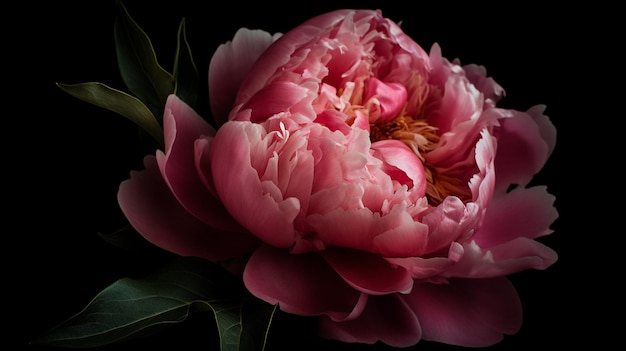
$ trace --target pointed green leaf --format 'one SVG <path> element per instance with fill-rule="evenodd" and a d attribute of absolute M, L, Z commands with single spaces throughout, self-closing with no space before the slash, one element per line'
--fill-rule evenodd
<path fill-rule="evenodd" d="M 219 266 L 206 260 L 193 257 L 179 257 L 158 271 L 143 279 L 122 278 L 103 290 L 87 305 L 85 309 L 69 319 L 47 334 L 32 342 L 32 344 L 49 346 L 79 348 L 96 347 L 137 337 L 150 335 L 173 323 L 177 323 L 186 319 L 190 313 L 199 310 L 206 310 L 213 304 L 226 304 L 234 306 L 241 297 L 241 287 L 238 280 Z"/>
<path fill-rule="evenodd" d="M 177 49 L 174 64 L 175 90 L 175 94 L 189 105 L 194 108 L 197 100 L 197 93 L 199 81 L 197 69 L 194 63 L 190 47 L 187 41 L 185 27 L 185 20 L 183 19 L 179 27 L 178 34 Z"/>
<path fill-rule="evenodd" d="M 89 82 L 77 84 L 66 84 L 56 83 L 60 88 L 69 94 L 82 100 L 117 113 L 131 120 L 147 132 L 162 146 L 164 145 L 163 136 L 163 131 L 161 126 L 152 113 L 140 100 L 126 93 L 98 82 Z"/>
<path fill-rule="evenodd" d="M 147 106 L 162 124 L 162 115 L 168 94 L 174 93 L 175 84 L 173 75 L 162 68 L 158 63 L 152 43 L 146 34 L 130 16 L 122 2 L 118 0 L 118 15 L 116 19 L 114 29 L 117 59 L 122 78 L 129 90 L 147 105 Z"/>
<path fill-rule="evenodd" d="M 221 301 L 210 304 L 215 314 L 218 330 L 220 337 L 220 351 L 261 351 L 265 349 L 268 333 L 277 305 L 271 305 L 255 298 L 248 298 L 243 303 L 240 301 Z"/>
<path fill-rule="evenodd" d="M 265 350 L 267 338 L 272 321 L 278 305 L 271 305 L 259 299 L 250 299 L 243 304 L 242 317 L 242 334 L 240 340 L 240 351 L 248 351 Z"/>

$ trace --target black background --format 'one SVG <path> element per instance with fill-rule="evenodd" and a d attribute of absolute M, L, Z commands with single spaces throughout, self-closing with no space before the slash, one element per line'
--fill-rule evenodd
<path fill-rule="evenodd" d="M 614 56 L 607 51 L 612 9 L 587 7 L 559 9 L 526 3 L 491 6 L 469 1 L 465 4 L 371 1 L 295 2 L 283 4 L 193 1 L 167 1 L 162 3 L 126 0 L 124 5 L 152 40 L 161 65 L 171 71 L 179 22 L 185 17 L 188 37 L 202 79 L 205 83 L 209 59 L 219 44 L 231 39 L 238 27 L 260 28 L 272 32 L 285 32 L 312 16 L 338 8 L 381 8 L 385 16 L 402 23 L 402 28 L 427 50 L 438 41 L 446 58 L 485 65 L 489 74 L 507 91 L 502 107 L 524 110 L 535 104 L 547 104 L 546 112 L 558 129 L 557 148 L 535 183 L 546 184 L 555 197 L 560 216 L 552 228 L 556 232 L 540 240 L 559 252 L 559 261 L 545 271 L 525 271 L 511 277 L 520 294 L 524 308 L 524 323 L 520 332 L 488 350 L 504 350 L 541 348 L 600 347 L 611 339 L 615 330 L 623 328 L 623 306 L 609 301 L 617 287 L 610 273 L 613 258 L 619 255 L 617 239 L 625 230 L 600 224 L 607 221 L 591 210 L 604 205 L 606 218 L 614 215 L 620 207 L 603 204 L 602 196 L 610 191 L 616 168 L 604 162 L 601 156 L 614 152 L 602 141 L 611 126 L 601 126 L 604 117 L 613 124 L 620 115 L 599 111 L 606 98 L 603 91 L 613 90 L 598 79 L 611 75 Z M 140 259 L 114 248 L 99 238 L 97 232 L 114 230 L 123 220 L 115 199 L 118 183 L 127 178 L 131 169 L 139 169 L 144 151 L 138 143 L 135 126 L 124 118 L 71 97 L 56 87 L 54 82 L 73 83 L 96 81 L 124 90 L 116 65 L 113 36 L 115 0 L 95 1 L 24 3 L 4 9 L 13 20 L 5 23 L 5 104 L 3 123 L 5 198 L 3 240 L 5 323 L 2 342 L 11 345 L 8 349 L 46 350 L 51 348 L 28 346 L 28 342 L 80 310 L 99 291 L 121 277 L 144 274 L 150 270 Z M 199 315 L 154 337 L 101 348 L 107 350 L 130 347 L 212 350 L 217 339 L 209 315 Z M 270 332 L 269 349 L 339 349 L 339 343 L 313 341 L 313 324 L 284 317 L 276 322 L 279 327 L 293 326 L 293 332 L 280 338 Z M 463 350 L 458 347 L 422 342 L 410 350 Z M 382 345 L 343 345 L 346 350 L 388 350 Z M 201 114 L 208 115 L 207 103 L 198 109 Z"/>

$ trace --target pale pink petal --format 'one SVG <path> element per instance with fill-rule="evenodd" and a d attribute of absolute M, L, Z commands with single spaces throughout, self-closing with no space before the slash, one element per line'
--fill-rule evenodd
<path fill-rule="evenodd" d="M 418 343 L 422 334 L 421 327 L 417 318 L 404 300 L 396 294 L 380 296 L 369 296 L 366 307 L 362 314 L 357 318 L 349 321 L 335 322 L 328 318 L 321 316 L 319 326 L 319 333 L 321 337 L 339 340 L 348 343 L 358 343 L 373 344 L 380 341 L 393 347 L 408 347 Z"/>
<path fill-rule="evenodd" d="M 262 138 L 265 133 L 262 126 L 248 122 L 235 122 L 231 121 L 224 124 L 219 130 L 213 142 L 211 158 L 212 172 L 215 188 L 228 212 L 243 226 L 253 234 L 270 245 L 286 248 L 290 247 L 295 241 L 294 219 L 300 211 L 300 204 L 298 199 L 292 197 L 283 199 L 277 197 L 280 193 L 276 186 L 269 181 L 260 181 L 258 172 L 252 165 L 251 148 L 260 153 L 259 147 L 263 147 Z"/>
<path fill-rule="evenodd" d="M 541 170 L 551 153 L 555 143 L 556 131 L 545 115 L 539 113 L 543 109 L 531 109 L 532 115 L 526 112 L 512 111 L 514 117 L 501 120 L 501 126 L 495 130 L 494 134 L 498 140 L 498 149 L 495 162 L 497 175 L 496 184 L 496 192 L 502 193 L 508 189 L 510 185 L 516 184 L 522 187 L 529 183 L 533 176 Z"/>
<path fill-rule="evenodd" d="M 367 208 L 356 208 L 348 210 L 338 208 L 323 214 L 313 214 L 306 217 L 307 224 L 316 234 L 318 238 L 329 245 L 358 249 L 366 252 L 382 254 L 394 257 L 401 257 L 422 252 L 427 240 L 428 228 L 422 224 L 414 221 L 412 217 L 407 213 L 403 205 L 396 205 L 389 214 L 382 216 L 373 213 Z M 401 246 L 397 240 L 403 240 Z"/>
<path fill-rule="evenodd" d="M 447 281 L 446 275 L 449 268 L 456 264 L 463 256 L 465 250 L 461 244 L 454 242 L 450 246 L 446 257 L 440 257 L 436 256 L 432 257 L 416 257 L 394 258 L 386 258 L 391 263 L 403 267 L 409 271 L 414 279 L 419 279 L 428 282 L 442 283 Z"/>
<path fill-rule="evenodd" d="M 521 237 L 487 249 L 479 247 L 475 242 L 471 242 L 464 245 L 464 250 L 463 255 L 459 261 L 445 273 L 451 276 L 469 278 L 488 278 L 504 276 L 519 272 L 524 270 L 533 269 L 543 270 L 555 263 L 558 257 L 554 250 L 539 242 L 531 239 Z"/>
<path fill-rule="evenodd" d="M 215 134 L 215 130 L 196 113 L 191 107 L 174 95 L 170 95 L 167 100 L 163 119 L 165 143 L 165 153 L 157 149 L 156 156 L 162 174 L 171 191 L 185 209 L 201 221 L 215 228 L 228 231 L 241 231 L 241 227 L 230 217 L 219 200 L 211 192 L 206 186 L 205 182 L 198 173 L 195 156 L 195 141 L 202 136 L 211 136 Z"/>
<path fill-rule="evenodd" d="M 261 245 L 250 258 L 243 273 L 243 280 L 246 287 L 254 296 L 270 304 L 278 304 L 283 311 L 300 315 L 311 316 L 327 315 L 334 320 L 343 320 L 351 316 L 358 315 L 362 309 L 364 295 L 347 285 L 339 275 L 317 254 L 311 253 L 292 255 L 287 250 L 277 249 L 267 245 Z"/>
<path fill-rule="evenodd" d="M 322 256 L 326 261 L 349 285 L 362 292 L 373 295 L 378 295 L 399 292 L 405 293 L 409 291 L 413 285 L 413 281 L 408 271 L 401 267 L 394 267 L 380 256 L 362 251 L 331 247 L 320 252 Z"/>
<path fill-rule="evenodd" d="M 374 156 L 383 161 L 385 165 L 385 172 L 390 175 L 392 179 L 396 180 L 400 183 L 406 185 L 411 192 L 411 199 L 415 201 L 420 197 L 425 195 L 427 182 L 425 178 L 425 174 L 422 161 L 416 156 L 414 152 L 403 143 L 397 140 L 384 140 L 372 143 L 371 148 L 374 152 Z"/>
<path fill-rule="evenodd" d="M 453 242 L 469 237 L 480 221 L 480 213 L 478 207 L 471 204 L 472 203 L 465 204 L 458 198 L 454 196 L 449 196 L 431 212 L 422 218 L 422 222 L 428 225 L 430 232 L 428 239 L 428 243 L 427 252 L 437 252 L 448 247 Z"/>
<path fill-rule="evenodd" d="M 230 110 L 233 106 L 237 92 L 241 83 L 245 78 L 251 67 L 263 51 L 264 52 L 281 34 L 270 35 L 270 33 L 260 30 L 252 30 L 245 28 L 240 28 L 235 34 L 233 40 L 219 46 L 212 57 L 209 66 L 209 72 L 208 76 L 210 105 L 214 121 L 218 127 L 227 120 Z"/>
<path fill-rule="evenodd" d="M 417 316 L 422 328 L 422 339 L 467 347 L 484 347 L 493 345 L 502 340 L 505 334 L 514 334 L 519 331 L 522 321 L 522 309 L 519 297 L 513 285 L 504 277 L 494 279 L 451 279 L 448 284 L 415 284 L 413 291 L 408 295 L 403 295 Z"/>
<path fill-rule="evenodd" d="M 146 156 L 144 160 L 145 170 L 131 172 L 131 178 L 122 182 L 118 192 L 118 200 L 121 210 L 134 228 L 146 239 L 157 246 L 177 254 L 185 256 L 197 256 L 216 261 L 237 257 L 250 251 L 259 244 L 257 239 L 247 234 L 224 232 L 206 225 L 193 216 L 181 206 L 171 193 L 160 174 L 156 160 L 154 156 Z"/>
<path fill-rule="evenodd" d="M 332 26 L 346 19 L 346 15 L 352 12 L 351 10 L 339 10 L 312 18 L 284 34 L 279 40 L 280 44 L 270 46 L 256 62 L 249 72 L 248 79 L 243 82 L 235 103 L 237 105 L 246 103 L 248 99 L 268 84 L 269 79 L 276 73 L 278 68 L 286 64 L 292 57 L 295 51 Z"/>
<path fill-rule="evenodd" d="M 546 186 L 536 186 L 529 188 L 517 188 L 501 196 L 493 198 L 486 212 L 482 225 L 472 238 L 479 246 L 488 248 L 519 237 L 536 238 L 547 235 L 554 231 L 549 227 L 558 219 L 558 212 L 554 206 L 555 196 L 548 193 Z"/>

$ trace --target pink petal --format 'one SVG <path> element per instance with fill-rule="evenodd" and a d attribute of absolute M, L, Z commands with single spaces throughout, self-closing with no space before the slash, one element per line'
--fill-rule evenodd
<path fill-rule="evenodd" d="M 167 100 L 164 116 L 165 152 L 158 150 L 156 156 L 163 176 L 172 192 L 184 208 L 203 222 L 215 228 L 228 231 L 242 231 L 240 227 L 225 210 L 221 203 L 206 186 L 205 181 L 201 179 L 196 166 L 195 152 L 195 141 L 202 136 L 211 136 L 215 134 L 215 130 L 206 122 L 188 105 L 174 95 L 170 95 Z"/>
<path fill-rule="evenodd" d="M 240 28 L 235 34 L 233 40 L 219 46 L 211 59 L 209 66 L 209 91 L 210 105 L 214 121 L 219 128 L 227 119 L 230 111 L 233 106 L 238 89 L 251 67 L 257 59 L 281 34 L 272 35 L 262 30 L 252 30 L 245 28 Z"/>
<path fill-rule="evenodd" d="M 374 142 L 371 146 L 375 156 L 384 162 L 385 166 L 385 172 L 389 174 L 391 178 L 398 181 L 399 183 L 407 185 L 412 194 L 412 200 L 415 201 L 416 199 L 425 195 L 427 182 L 425 178 L 425 174 L 422 161 L 417 157 L 413 151 L 400 141 L 396 140 L 385 140 Z"/>
<path fill-rule="evenodd" d="M 406 103 L 407 97 L 407 91 L 405 86 L 401 84 L 392 82 L 388 83 L 383 82 L 376 78 L 374 76 L 368 80 L 366 87 L 366 95 L 364 101 L 369 101 L 374 98 L 378 105 L 380 112 L 377 122 L 385 122 L 397 117 L 400 112 Z"/>
<path fill-rule="evenodd" d="M 364 295 L 348 286 L 342 279 L 319 255 L 312 253 L 293 255 L 282 249 L 277 249 L 267 245 L 262 245 L 253 254 L 247 264 L 243 274 L 244 285 L 254 296 L 271 304 L 278 304 L 283 311 L 300 315 L 310 316 L 327 315 L 334 320 L 343 320 L 355 314 L 359 314 L 362 309 Z"/>
<path fill-rule="evenodd" d="M 522 321 L 522 306 L 518 295 L 513 285 L 505 278 L 494 279 L 451 279 L 448 284 L 435 285 L 427 283 L 415 285 L 413 291 L 404 297 L 417 316 L 421 324 L 423 333 L 422 339 L 467 347 L 484 347 L 493 345 L 502 340 L 504 334 L 513 334 L 519 331 Z"/>
<path fill-rule="evenodd" d="M 498 197 L 493 198 L 486 212 L 482 225 L 473 237 L 479 246 L 488 248 L 519 237 L 536 238 L 547 235 L 553 231 L 550 227 L 558 217 L 558 212 L 554 206 L 555 196 L 548 193 L 546 186 L 535 186 L 530 188 L 517 188 L 510 192 Z"/>
<path fill-rule="evenodd" d="M 292 82 L 280 81 L 279 82 L 271 83 L 262 88 L 253 96 L 249 100 L 242 108 L 242 110 L 251 109 L 250 120 L 254 122 L 260 122 L 276 114 L 286 112 L 307 97 L 309 91 L 303 87 Z M 314 113 L 309 114 L 314 116 Z"/>
<path fill-rule="evenodd" d="M 251 164 L 251 148 L 263 147 L 261 140 L 265 132 L 262 126 L 248 122 L 235 122 L 231 121 L 224 124 L 219 130 L 213 142 L 211 158 L 212 172 L 215 188 L 228 212 L 243 226 L 253 234 L 270 245 L 286 248 L 291 247 L 295 240 L 294 220 L 300 211 L 300 204 L 298 199 L 292 197 L 284 199 L 278 198 L 280 191 L 269 181 L 262 182 L 257 171 Z M 255 150 L 261 153 L 265 150 Z"/>
<path fill-rule="evenodd" d="M 413 285 L 413 281 L 408 271 L 401 267 L 394 267 L 387 261 L 378 255 L 355 250 L 339 248 L 328 248 L 320 253 L 329 265 L 351 286 L 358 290 L 368 294 L 377 295 L 399 292 L 405 293 L 410 291 Z"/>
<path fill-rule="evenodd" d="M 320 317 L 319 332 L 320 337 L 338 340 L 349 343 L 358 343 L 373 344 L 379 341 L 393 347 L 408 347 L 418 343 L 422 334 L 421 327 L 418 320 L 413 312 L 398 294 L 379 296 L 369 296 L 365 310 L 358 318 L 347 321 L 335 322 L 325 317 Z"/>
<path fill-rule="evenodd" d="M 522 187 L 529 183 L 534 175 L 542 169 L 551 153 L 555 143 L 556 131 L 545 115 L 541 115 L 543 108 L 535 108 L 530 110 L 533 114 L 513 110 L 513 118 L 508 118 L 501 120 L 501 127 L 495 130 L 494 134 L 498 139 L 498 148 L 495 162 L 497 178 L 496 183 L 496 192 L 504 193 L 511 184 L 517 184 Z"/>
<path fill-rule="evenodd" d="M 206 258 L 213 261 L 218 261 L 240 256 L 252 250 L 259 243 L 255 238 L 247 234 L 223 232 L 206 225 L 187 212 L 172 195 L 161 176 L 154 156 L 146 156 L 144 162 L 146 170 L 137 172 L 131 172 L 131 178 L 121 183 L 118 193 L 118 202 L 124 214 L 134 228 L 146 239 L 157 246 L 177 254 L 185 256 L 197 256 Z"/>
<path fill-rule="evenodd" d="M 463 245 L 463 250 L 462 255 L 456 264 L 447 269 L 446 275 L 450 276 L 468 278 L 489 278 L 505 276 L 525 270 L 532 269 L 537 269 L 541 270 L 550 266 L 556 262 L 558 257 L 555 251 L 547 246 L 535 240 L 521 237 L 490 248 L 482 248 L 472 241 Z"/>

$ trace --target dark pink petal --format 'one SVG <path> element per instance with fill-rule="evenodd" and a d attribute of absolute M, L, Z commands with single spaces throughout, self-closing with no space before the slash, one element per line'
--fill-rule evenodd
<path fill-rule="evenodd" d="M 364 101 L 371 103 L 375 103 L 378 107 L 379 115 L 375 122 L 385 122 L 397 117 L 403 107 L 406 103 L 407 97 L 407 91 L 405 86 L 401 84 L 392 82 L 388 83 L 383 82 L 376 78 L 373 77 L 368 80 L 366 87 L 366 93 Z"/>
<path fill-rule="evenodd" d="M 218 127 L 226 121 L 234 103 L 237 92 L 241 83 L 256 60 L 281 34 L 272 35 L 262 30 L 252 30 L 245 28 L 241 28 L 235 34 L 233 40 L 219 46 L 211 59 L 209 66 L 209 93 L 210 105 L 214 121 Z"/>
<path fill-rule="evenodd" d="M 422 333 L 418 319 L 403 299 L 396 294 L 379 296 L 369 296 L 365 310 L 358 318 L 352 320 L 337 322 L 325 317 L 320 317 L 319 330 L 319 335 L 325 338 L 334 339 L 349 343 L 358 343 L 373 344 L 379 341 L 393 347 L 407 347 L 419 343 Z"/>
<path fill-rule="evenodd" d="M 504 334 L 514 334 L 519 331 L 522 321 L 522 306 L 518 295 L 513 285 L 505 278 L 493 279 L 451 279 L 448 284 L 415 284 L 413 291 L 408 295 L 403 295 L 417 316 L 423 330 L 422 339 L 467 347 L 486 347 L 497 343 L 502 340 Z"/>
<path fill-rule="evenodd" d="M 157 246 L 177 254 L 185 256 L 197 256 L 206 258 L 213 261 L 218 261 L 236 257 L 251 251 L 259 243 L 255 238 L 247 234 L 224 232 L 206 225 L 190 214 L 185 210 L 171 193 L 163 180 L 154 156 L 146 156 L 144 160 L 146 170 L 131 172 L 131 178 L 121 183 L 118 194 L 118 201 L 122 211 L 133 227 L 146 239 Z"/>
<path fill-rule="evenodd" d="M 300 315 L 310 316 L 327 315 L 334 320 L 342 320 L 361 313 L 365 296 L 347 285 L 342 279 L 318 254 L 310 253 L 292 255 L 287 250 L 277 249 L 267 245 L 262 245 L 253 254 L 247 264 L 243 274 L 243 279 L 246 287 L 254 296 L 271 304 L 278 304 L 283 311 Z"/>
<path fill-rule="evenodd" d="M 292 246 L 295 240 L 294 218 L 300 213 L 300 201 L 294 197 L 284 198 L 279 198 L 282 194 L 271 181 L 261 181 L 259 173 L 252 165 L 251 149 L 263 153 L 258 148 L 265 147 L 262 141 L 265 132 L 261 125 L 248 122 L 229 121 L 221 127 L 212 144 L 211 151 L 211 158 L 212 172 L 215 188 L 228 211 L 238 222 L 253 234 L 268 244 L 278 247 L 288 248 Z"/>
<path fill-rule="evenodd" d="M 170 95 L 167 100 L 163 119 L 165 143 L 165 153 L 157 149 L 156 157 L 163 176 L 174 195 L 183 207 L 201 221 L 215 228 L 227 231 L 241 231 L 241 227 L 228 214 L 221 203 L 206 186 L 196 167 L 196 157 L 195 144 L 196 140 L 202 136 L 211 136 L 215 134 L 215 130 L 206 122 L 188 105 L 174 95 Z"/>
<path fill-rule="evenodd" d="M 332 247 L 320 252 L 322 256 L 326 261 L 349 285 L 362 292 L 373 295 L 378 295 L 399 292 L 405 293 L 410 291 L 413 284 L 413 281 L 408 271 L 401 267 L 395 267 L 379 255 L 369 253 L 355 250 Z"/>
<path fill-rule="evenodd" d="M 547 235 L 553 231 L 550 227 L 558 217 L 558 212 L 554 206 L 555 196 L 548 193 L 546 186 L 536 186 L 529 188 L 517 188 L 501 196 L 493 198 L 486 212 L 483 223 L 478 231 L 474 234 L 473 239 L 482 247 L 488 248 L 519 237 L 536 238 Z"/>
<path fill-rule="evenodd" d="M 501 126 L 495 130 L 494 134 L 498 140 L 498 147 L 495 161 L 497 178 L 496 183 L 496 192 L 503 193 L 512 183 L 523 187 L 542 169 L 551 153 L 555 143 L 556 131 L 546 116 L 542 115 L 543 108 L 535 108 L 529 110 L 532 114 L 525 112 L 513 111 L 513 117 L 501 120 Z"/>

